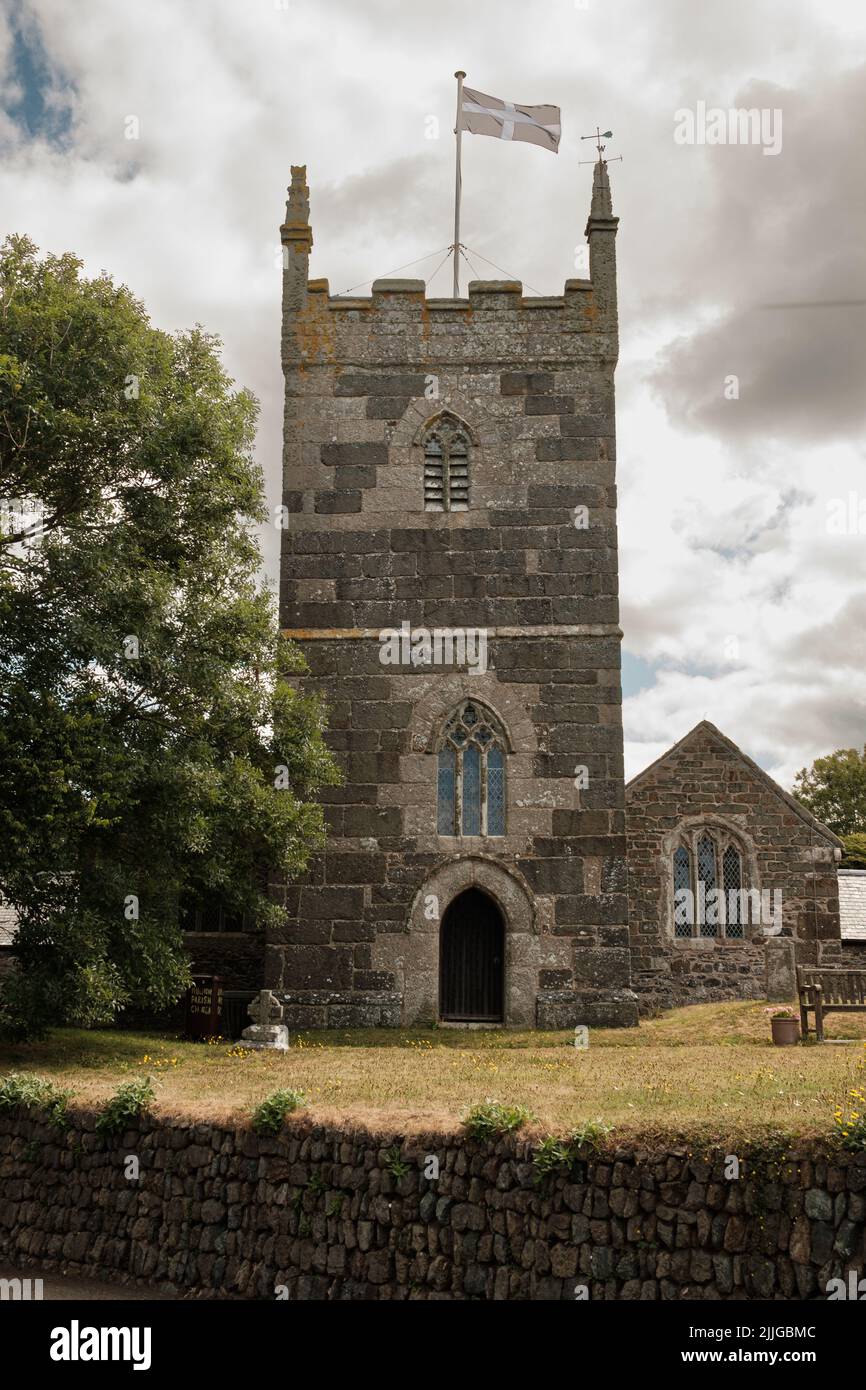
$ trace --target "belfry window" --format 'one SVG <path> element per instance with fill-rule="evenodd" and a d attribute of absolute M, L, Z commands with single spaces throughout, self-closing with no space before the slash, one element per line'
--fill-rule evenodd
<path fill-rule="evenodd" d="M 440 512 L 467 511 L 469 503 L 469 445 L 467 433 L 455 419 L 443 418 L 434 423 L 424 435 L 424 504 L 426 510 Z"/>
<path fill-rule="evenodd" d="M 437 802 L 437 830 L 440 835 L 497 836 L 505 834 L 505 738 L 498 722 L 484 706 L 473 700 L 464 700 L 444 726 L 438 757 Z"/>
<path fill-rule="evenodd" d="M 744 853 L 741 846 L 726 830 L 710 825 L 683 834 L 672 854 L 671 870 L 673 893 L 673 935 L 677 938 L 743 939 L 748 918 L 747 899 L 751 901 L 750 895 L 744 892 L 743 875 Z"/>

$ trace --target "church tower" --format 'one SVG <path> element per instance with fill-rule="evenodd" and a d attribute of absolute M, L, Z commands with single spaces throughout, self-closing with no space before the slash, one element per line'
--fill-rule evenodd
<path fill-rule="evenodd" d="M 618 349 L 614 218 L 606 164 L 597 163 L 587 228 L 591 279 L 567 279 L 562 296 L 525 297 L 519 281 L 471 281 L 466 299 L 428 298 L 421 280 L 376 280 L 369 297 L 332 297 L 327 281 L 307 276 L 312 237 L 305 167 L 294 168 L 284 225 L 282 360 L 285 382 L 284 507 L 280 602 L 282 627 L 303 649 L 311 671 L 304 683 L 323 692 L 330 706 L 329 741 L 346 776 L 343 787 L 326 789 L 328 842 L 303 881 L 285 889 L 286 925 L 268 938 L 266 984 L 284 999 L 288 1024 L 297 1027 L 401 1025 L 434 1021 L 548 1028 L 636 1024 L 638 1008 L 630 986 L 617 580 L 614 378 Z"/>

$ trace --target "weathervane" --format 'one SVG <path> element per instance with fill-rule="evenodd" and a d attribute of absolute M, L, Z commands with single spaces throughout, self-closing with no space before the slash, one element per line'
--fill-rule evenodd
<path fill-rule="evenodd" d="M 601 133 L 599 126 L 593 134 L 580 136 L 581 140 L 595 140 L 598 153 L 598 160 L 578 161 L 579 165 L 599 162 L 612 162 L 616 160 L 622 160 L 623 156 L 615 156 L 609 161 L 603 158 L 606 147 L 601 141 L 613 138 L 613 132 L 609 130 Z"/>

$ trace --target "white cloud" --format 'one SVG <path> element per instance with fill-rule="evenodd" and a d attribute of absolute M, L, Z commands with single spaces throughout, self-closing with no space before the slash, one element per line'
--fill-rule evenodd
<path fill-rule="evenodd" d="M 844 373 L 861 370 L 862 319 L 786 315 L 753 334 L 746 311 L 763 299 L 803 300 L 839 289 L 862 298 L 862 224 L 853 207 L 863 170 L 859 125 L 866 13 L 861 3 L 695 6 L 693 0 L 529 7 L 505 0 L 409 7 L 392 0 L 294 0 L 284 8 L 273 0 L 151 0 L 140 6 L 90 0 L 86 8 L 35 0 L 18 9 L 38 24 L 55 86 L 47 101 L 73 103 L 70 136 L 58 147 L 0 115 L 0 202 L 5 230 L 26 231 L 45 249 L 77 251 L 91 274 L 104 267 L 143 298 L 158 326 L 173 329 L 200 321 L 224 338 L 228 370 L 262 400 L 259 452 L 274 505 L 280 494 L 279 274 L 274 256 L 291 163 L 308 163 L 315 244 L 311 271 L 340 291 L 448 243 L 451 237 L 453 70 L 462 65 L 481 89 L 519 100 L 560 102 L 565 133 L 559 157 L 487 140 L 464 140 L 464 240 L 544 293 L 557 291 L 570 274 L 589 204 L 588 144 L 577 139 L 601 121 L 616 132 L 609 151 L 626 157 L 611 168 L 619 230 L 622 358 L 618 376 L 623 621 L 628 649 L 658 670 L 657 682 L 625 702 L 627 760 L 634 773 L 705 715 L 783 779 L 822 750 L 862 740 L 866 716 L 853 652 L 862 651 L 866 537 L 828 535 L 826 501 L 857 489 L 865 496 L 863 453 Z M 786 120 L 783 153 L 771 161 L 754 149 L 676 147 L 673 112 L 700 99 L 726 107 L 752 92 L 779 93 Z M 16 100 L 9 22 L 0 25 L 0 91 L 11 110 Z M 739 371 L 746 387 L 737 403 L 722 398 L 722 374 Z M 140 120 L 140 139 L 123 138 L 128 115 Z M 267 535 L 268 566 L 274 570 L 279 533 Z M 439 139 L 424 138 L 430 115 L 439 118 Z"/>

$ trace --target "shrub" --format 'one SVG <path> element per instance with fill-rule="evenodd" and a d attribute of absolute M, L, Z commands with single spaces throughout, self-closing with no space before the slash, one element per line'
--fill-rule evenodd
<path fill-rule="evenodd" d="M 489 1140 L 517 1130 L 531 1118 L 530 1113 L 526 1107 L 519 1105 L 506 1105 L 498 1101 L 488 1098 L 472 1107 L 461 1120 L 470 1137 L 479 1140 Z"/>
<path fill-rule="evenodd" d="M 0 1111 L 20 1107 L 26 1109 L 41 1109 L 45 1111 L 49 1123 L 57 1129 L 68 1125 L 67 1108 L 68 1102 L 73 1092 L 56 1087 L 53 1083 L 32 1073 L 12 1073 L 0 1082 Z"/>
<path fill-rule="evenodd" d="M 385 1168 L 395 1180 L 399 1180 L 409 1172 L 409 1165 L 404 1161 L 400 1146 L 395 1144 L 385 1152 Z"/>
<path fill-rule="evenodd" d="M 119 1087 L 115 1093 L 100 1109 L 95 1125 L 97 1133 L 112 1134 L 122 1131 L 149 1109 L 151 1103 L 155 1097 L 152 1079 L 148 1076 L 127 1083 Z"/>
<path fill-rule="evenodd" d="M 306 1104 L 306 1096 L 303 1091 L 292 1089 L 278 1089 L 265 1098 L 255 1109 L 252 1116 L 252 1126 L 259 1135 L 275 1135 L 279 1133 L 287 1116 Z"/>
<path fill-rule="evenodd" d="M 533 1156 L 533 1162 L 536 1172 L 536 1182 L 542 1183 L 547 1181 L 557 1169 L 571 1166 L 580 1156 L 582 1151 L 597 1152 L 611 1131 L 613 1127 L 599 1120 L 588 1120 L 576 1129 L 565 1139 L 550 1135 L 540 1143 Z"/>
<path fill-rule="evenodd" d="M 536 1171 L 536 1182 L 545 1182 L 557 1169 L 570 1166 L 575 1156 L 571 1143 L 565 1139 L 549 1136 L 540 1143 L 533 1156 L 533 1165 Z"/>
<path fill-rule="evenodd" d="M 612 1126 L 600 1120 L 588 1120 L 571 1133 L 571 1144 L 576 1151 L 586 1147 L 590 1152 L 597 1152 L 613 1130 Z"/>

